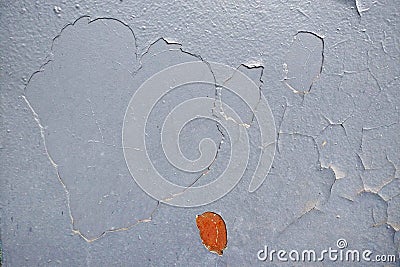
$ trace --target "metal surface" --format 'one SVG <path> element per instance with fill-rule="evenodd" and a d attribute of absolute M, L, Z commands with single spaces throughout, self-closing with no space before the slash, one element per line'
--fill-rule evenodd
<path fill-rule="evenodd" d="M 208 266 L 293 265 L 293 263 L 259 261 L 257 253 L 266 246 L 270 249 L 300 250 L 336 248 L 345 239 L 349 249 L 370 249 L 376 254 L 397 255 L 397 263 L 388 263 L 384 266 L 399 266 L 400 190 L 398 168 L 400 164 L 399 113 L 400 7 L 396 1 L 246 1 L 155 2 L 121 1 L 66 2 L 0 1 L 0 76 L 0 158 L 1 243 L 3 266 L 172 266 Z M 132 178 L 126 165 L 122 147 L 122 127 L 124 115 L 130 99 L 139 86 L 154 74 L 173 65 L 192 61 L 221 63 L 236 68 L 251 78 L 268 102 L 276 124 L 276 153 L 270 172 L 257 191 L 249 193 L 249 184 L 257 167 L 259 132 L 256 124 L 246 129 L 250 141 L 249 164 L 240 182 L 228 195 L 208 205 L 194 208 L 181 208 L 159 203 L 142 191 Z M 217 97 L 229 104 L 245 124 L 253 120 L 251 109 L 226 90 L 216 91 L 213 86 L 185 86 L 165 96 L 149 116 L 146 128 L 147 153 L 158 172 L 181 186 L 191 186 L 194 180 L 201 186 L 220 176 L 228 165 L 231 142 L 214 122 L 205 119 L 190 122 L 181 131 L 180 142 L 182 153 L 191 161 L 199 158 L 198 143 L 206 137 L 221 145 L 206 175 L 197 180 L 199 174 L 176 171 L 161 152 L 160 129 L 167 113 L 181 103 L 195 97 Z M 195 220 L 196 215 L 211 210 L 223 216 L 228 232 L 228 246 L 222 257 L 211 253 L 202 246 Z M 315 266 L 372 266 L 377 263 L 326 261 Z"/>

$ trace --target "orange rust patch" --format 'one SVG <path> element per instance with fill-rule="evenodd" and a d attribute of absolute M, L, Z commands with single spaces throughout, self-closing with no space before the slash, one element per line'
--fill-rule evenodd
<path fill-rule="evenodd" d="M 222 255 L 224 250 L 227 245 L 227 233 L 226 226 L 224 221 L 220 215 L 213 212 L 207 212 L 196 216 L 196 223 L 198 228 L 200 232 L 200 236 L 205 247 L 211 252 L 217 253 L 218 255 Z"/>

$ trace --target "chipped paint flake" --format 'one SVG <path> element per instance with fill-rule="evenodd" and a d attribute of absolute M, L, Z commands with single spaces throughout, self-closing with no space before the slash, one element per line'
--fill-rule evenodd
<path fill-rule="evenodd" d="M 209 251 L 217 254 L 221 256 L 223 252 L 227 245 L 227 233 L 226 226 L 224 221 L 220 215 L 213 212 L 206 212 L 202 214 L 197 216 L 196 217 L 196 223 L 198 228 L 200 232 L 200 236 L 204 245 Z"/>

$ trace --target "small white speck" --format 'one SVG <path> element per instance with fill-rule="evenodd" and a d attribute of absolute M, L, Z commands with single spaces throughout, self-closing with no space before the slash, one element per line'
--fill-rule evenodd
<path fill-rule="evenodd" d="M 56 14 L 57 14 L 61 13 L 61 7 L 57 6 L 56 6 L 55 5 L 53 9 Z"/>

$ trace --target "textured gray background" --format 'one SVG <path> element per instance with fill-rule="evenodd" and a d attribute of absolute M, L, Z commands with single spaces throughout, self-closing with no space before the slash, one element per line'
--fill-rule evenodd
<path fill-rule="evenodd" d="M 0 2 L 1 100 L 1 135 L 0 144 L 1 166 L 1 237 L 4 266 L 82 265 L 95 266 L 191 265 L 242 266 L 267 264 L 257 261 L 257 251 L 267 245 L 272 248 L 321 250 L 335 245 L 337 239 L 345 237 L 351 249 L 371 249 L 376 254 L 399 254 L 400 204 L 399 85 L 399 33 L 400 7 L 396 1 L 360 1 L 343 0 L 321 1 L 203 1 L 199 3 L 157 1 L 153 3 L 146 1 L 56 2 L 4 1 Z M 129 100 L 137 87 L 151 75 L 167 66 L 200 58 L 237 67 L 259 84 L 272 109 L 277 127 L 277 151 L 271 171 L 263 185 L 254 194 L 246 191 L 255 166 L 251 165 L 238 186 L 221 200 L 200 208 L 177 208 L 158 203 L 140 190 L 130 176 L 123 158 L 121 143 L 122 118 Z M 176 183 L 189 184 L 194 178 L 172 170 L 159 151 L 158 131 L 163 115 L 180 102 L 193 96 L 213 96 L 214 88 L 185 88 L 168 96 L 158 106 L 147 129 L 151 157 L 159 168 Z M 208 210 L 220 213 L 226 221 L 228 229 L 228 246 L 222 258 L 210 253 L 201 245 L 194 216 Z M 221 135 L 212 123 L 201 121 L 188 126 L 182 134 L 183 151 L 188 157 L 196 158 L 199 152 L 193 149 L 201 138 L 210 137 L 219 142 Z M 229 141 L 221 149 L 218 159 L 203 183 L 211 180 L 223 170 L 229 150 Z M 227 93 L 222 97 L 247 119 L 252 118 L 245 106 Z M 331 261 L 314 265 L 335 265 Z M 255 140 L 257 130 L 251 127 Z"/>

